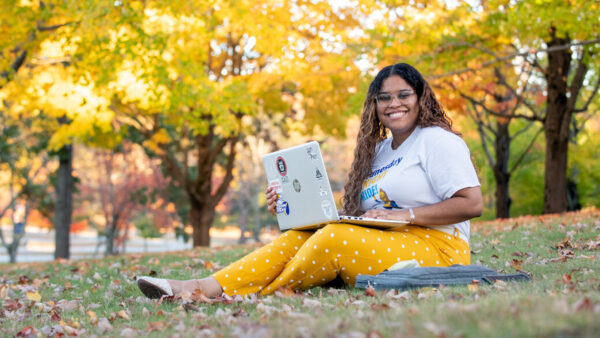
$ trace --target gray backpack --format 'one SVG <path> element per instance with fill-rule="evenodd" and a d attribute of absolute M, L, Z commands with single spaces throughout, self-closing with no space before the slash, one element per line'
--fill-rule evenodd
<path fill-rule="evenodd" d="M 454 285 L 465 285 L 473 283 L 474 280 L 484 283 L 493 284 L 496 280 L 509 281 L 530 281 L 531 277 L 525 273 L 509 274 L 502 274 L 490 268 L 479 265 L 453 265 L 449 267 L 425 267 L 407 268 L 395 270 L 386 270 L 377 275 L 365 275 L 359 274 L 356 279 L 355 287 L 360 288 L 365 288 L 370 285 L 376 289 L 398 289 L 400 290 L 412 288 L 445 286 Z"/>

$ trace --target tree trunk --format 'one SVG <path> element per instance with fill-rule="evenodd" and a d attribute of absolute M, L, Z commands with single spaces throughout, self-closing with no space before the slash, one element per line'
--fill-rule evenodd
<path fill-rule="evenodd" d="M 571 174 L 567 181 L 567 211 L 576 211 L 581 209 L 581 204 L 579 198 L 577 183 L 578 169 L 576 164 L 571 170 Z"/>
<path fill-rule="evenodd" d="M 246 243 L 247 239 L 245 235 L 246 230 L 248 225 L 249 217 L 248 198 L 248 194 L 242 189 L 248 189 L 245 187 L 241 187 L 241 192 L 237 202 L 239 211 L 239 219 L 238 226 L 240 229 L 240 237 L 238 243 L 242 244 Z M 241 169 L 240 174 L 241 176 L 242 171 Z"/>
<path fill-rule="evenodd" d="M 243 244 L 246 243 L 247 239 L 245 235 L 245 234 L 247 227 L 249 215 L 248 214 L 248 209 L 244 207 L 239 210 L 240 214 L 239 223 L 238 221 L 238 226 L 240 229 L 240 236 L 238 242 L 239 244 Z"/>
<path fill-rule="evenodd" d="M 116 230 L 117 228 L 115 224 L 110 224 L 107 230 L 106 235 L 106 248 L 105 255 L 106 257 L 115 254 L 115 244 L 114 246 Z"/>
<path fill-rule="evenodd" d="M 9 255 L 9 259 L 10 263 L 16 263 L 17 252 L 19 244 L 19 242 L 14 239 L 13 238 L 13 242 L 7 247 L 7 250 Z"/>
<path fill-rule="evenodd" d="M 197 201 L 190 197 L 190 221 L 193 227 L 193 247 L 203 246 L 207 247 L 210 246 L 210 235 L 209 231 L 214 218 L 215 210 L 211 207 Z"/>
<path fill-rule="evenodd" d="M 72 197 L 73 187 L 72 164 L 73 150 L 72 145 L 67 145 L 60 149 L 58 153 L 59 160 L 59 164 L 56 187 L 56 203 L 54 224 L 55 230 L 55 258 L 63 258 L 68 259 L 70 256 L 70 230 L 72 210 Z"/>
<path fill-rule="evenodd" d="M 544 123 L 546 146 L 544 202 L 543 213 L 559 213 L 567 210 L 567 157 L 569 137 L 569 130 L 572 113 L 567 104 L 567 82 L 571 59 L 571 51 L 567 49 L 552 51 L 548 53 L 548 65 L 546 73 L 547 89 L 547 111 Z M 558 38 L 554 36 L 548 44 L 549 48 L 570 43 L 570 38 Z"/>
<path fill-rule="evenodd" d="M 508 165 L 510 150 L 509 120 L 503 121 L 497 121 L 497 133 L 495 141 L 495 155 L 496 159 L 494 168 L 493 168 L 496 184 L 496 189 L 495 193 L 496 201 L 496 218 L 509 218 L 511 201 L 509 193 L 509 186 L 510 174 L 508 170 Z"/>
<path fill-rule="evenodd" d="M 256 242 L 260 242 L 260 234 L 262 226 L 260 216 L 260 211 L 258 205 L 258 199 L 255 194 L 252 199 L 251 201 L 254 219 L 253 237 Z"/>

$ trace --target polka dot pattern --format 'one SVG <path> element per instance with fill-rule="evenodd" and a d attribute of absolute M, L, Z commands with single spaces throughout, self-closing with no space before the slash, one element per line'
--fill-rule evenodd
<path fill-rule="evenodd" d="M 213 275 L 223 288 L 224 292 L 230 295 L 245 295 L 253 293 L 269 294 L 281 287 L 289 286 L 293 289 L 305 289 L 331 281 L 339 275 L 347 284 L 353 285 L 357 274 L 376 274 L 403 260 L 417 259 L 422 266 L 448 266 L 454 264 L 470 264 L 469 245 L 454 235 L 449 235 L 443 232 L 415 226 L 408 226 L 395 231 L 374 230 L 354 225 L 338 224 L 330 224 L 317 231 L 301 231 L 291 230 L 286 232 L 269 244 L 255 251 Z"/>

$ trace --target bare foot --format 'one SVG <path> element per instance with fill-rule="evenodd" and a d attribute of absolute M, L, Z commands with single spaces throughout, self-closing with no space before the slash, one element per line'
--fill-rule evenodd
<path fill-rule="evenodd" d="M 173 292 L 174 297 L 180 297 L 186 293 L 193 294 L 197 289 L 201 290 L 204 295 L 210 298 L 220 296 L 223 292 L 222 288 L 218 282 L 212 277 L 207 277 L 202 279 L 182 280 L 168 280 Z"/>

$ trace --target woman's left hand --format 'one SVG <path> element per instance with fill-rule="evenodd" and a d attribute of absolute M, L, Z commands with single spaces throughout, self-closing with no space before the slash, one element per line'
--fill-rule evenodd
<path fill-rule="evenodd" d="M 391 220 L 408 221 L 410 220 L 410 215 L 408 209 L 398 209 L 394 210 L 386 209 L 371 209 L 360 216 L 363 217 L 381 219 Z"/>

